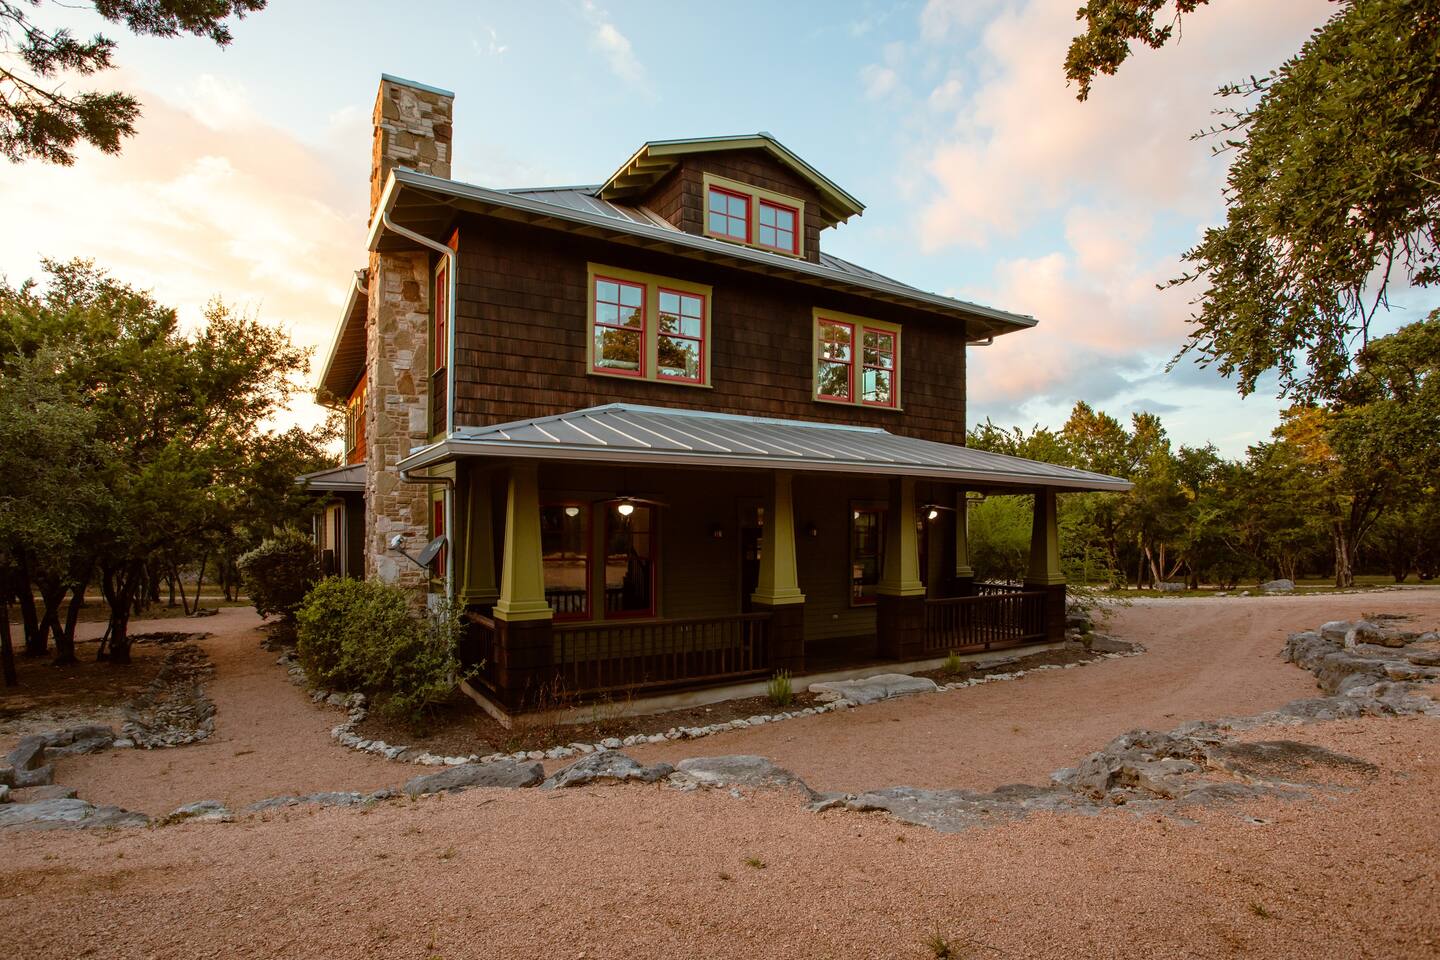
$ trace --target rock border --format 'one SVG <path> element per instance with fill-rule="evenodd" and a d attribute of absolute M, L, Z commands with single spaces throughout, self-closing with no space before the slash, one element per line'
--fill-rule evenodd
<path fill-rule="evenodd" d="M 542 750 L 498 752 L 485 755 L 443 756 L 379 740 L 368 740 L 354 733 L 354 728 L 368 716 L 368 702 L 365 694 L 316 689 L 310 693 L 311 701 L 347 709 L 347 720 L 331 729 L 331 737 L 346 748 L 402 762 L 426 766 L 459 766 L 467 764 L 560 760 L 650 743 L 699 739 L 720 733 L 860 707 L 879 700 L 858 703 L 842 697 L 798 710 L 764 714 L 704 726 L 672 727 L 663 732 L 605 738 L 596 742 L 575 742 Z M 1047 664 L 977 677 L 898 694 L 943 693 L 988 683 L 1015 680 L 1032 673 L 1072 669 L 1110 660 L 1137 656 L 1147 652 L 1142 644 L 1093 633 L 1086 644 L 1090 658 L 1068 664 Z M 285 651 L 275 662 L 285 668 L 292 684 L 309 687 L 309 678 L 292 649 Z M 1023 654 L 991 661 L 991 667 L 1018 663 L 1035 654 Z"/>

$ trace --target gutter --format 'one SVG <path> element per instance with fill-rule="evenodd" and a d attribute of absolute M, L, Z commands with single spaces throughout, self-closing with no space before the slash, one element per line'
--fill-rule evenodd
<path fill-rule="evenodd" d="M 441 254 L 447 261 L 447 319 L 446 368 L 447 405 L 445 433 L 447 437 L 454 433 L 455 368 L 454 364 L 456 303 L 455 302 L 457 262 L 454 249 L 432 240 L 393 222 L 390 216 L 387 203 L 381 210 L 380 223 L 395 233 Z"/>

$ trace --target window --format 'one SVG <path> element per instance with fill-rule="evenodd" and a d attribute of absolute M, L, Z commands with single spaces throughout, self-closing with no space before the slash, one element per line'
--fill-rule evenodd
<path fill-rule="evenodd" d="M 709 384 L 710 362 L 708 343 L 710 331 L 711 287 L 593 263 L 588 265 L 590 288 L 588 350 L 590 373 L 702 387 Z"/>
<path fill-rule="evenodd" d="M 432 531 L 433 537 L 440 537 L 445 535 L 445 520 L 446 514 L 444 497 L 440 496 L 432 500 Z M 444 579 L 446 575 L 449 542 L 440 550 L 431 566 L 431 576 L 436 579 Z"/>
<path fill-rule="evenodd" d="M 435 278 L 433 339 L 434 353 L 433 371 L 438 372 L 447 366 L 448 341 L 447 337 L 448 315 L 448 271 L 447 260 L 442 259 L 435 273 Z"/>
<path fill-rule="evenodd" d="M 705 172 L 703 179 L 705 201 L 704 208 L 703 233 L 708 236 L 793 256 L 802 256 L 804 252 L 804 201 Z"/>
<path fill-rule="evenodd" d="M 792 254 L 798 254 L 797 235 L 798 213 L 796 209 L 761 199 L 759 203 L 758 218 L 759 222 L 758 241 L 759 245 Z"/>
<path fill-rule="evenodd" d="M 659 293 L 658 367 L 657 374 L 660 378 L 700 382 L 703 358 L 704 342 L 703 334 L 705 297 L 698 295 L 660 288 Z"/>
<path fill-rule="evenodd" d="M 710 185 L 707 192 L 707 231 L 713 235 L 746 243 L 750 242 L 750 198 L 745 194 Z"/>
<path fill-rule="evenodd" d="M 639 284 L 597 276 L 594 282 L 594 336 L 593 367 L 606 372 L 636 376 L 644 376 L 645 314 L 645 287 Z"/>
<path fill-rule="evenodd" d="M 642 617 L 655 615 L 654 565 L 655 539 L 655 508 L 649 505 L 621 502 L 606 505 L 604 588 L 604 614 L 606 618 Z"/>
<path fill-rule="evenodd" d="M 345 460 L 348 465 L 360 462 L 365 459 L 365 410 L 367 394 L 367 381 L 363 376 L 346 403 L 345 414 Z"/>
<path fill-rule="evenodd" d="M 542 557 L 545 597 L 555 614 L 555 619 L 590 619 L 590 588 L 589 505 L 571 502 L 543 504 L 540 512 Z"/>
<path fill-rule="evenodd" d="M 878 506 L 853 506 L 851 512 L 850 565 L 850 597 L 852 605 L 864 605 L 874 603 L 877 595 L 877 589 L 883 570 L 883 555 L 885 536 L 886 507 Z"/>
<path fill-rule="evenodd" d="M 821 319 L 817 325 L 819 340 L 816 379 L 817 396 L 850 402 L 853 394 L 854 338 L 854 325 L 837 321 Z"/>
<path fill-rule="evenodd" d="M 819 400 L 848 403 L 893 409 L 899 409 L 900 389 L 900 327 L 894 324 L 824 311 L 816 310 L 814 314 L 815 332 L 815 377 L 814 396 Z"/>

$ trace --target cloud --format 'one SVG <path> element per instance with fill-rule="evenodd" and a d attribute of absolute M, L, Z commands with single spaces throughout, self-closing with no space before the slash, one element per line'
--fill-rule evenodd
<path fill-rule="evenodd" d="M 637 86 L 644 86 L 646 81 L 646 70 L 635 54 L 631 42 L 613 23 L 608 12 L 598 7 L 590 0 L 583 0 L 582 10 L 593 27 L 592 42 L 602 54 L 613 73 L 627 82 Z"/>
<path fill-rule="evenodd" d="M 215 295 L 289 331 L 298 343 L 322 349 L 329 343 L 353 269 L 363 266 L 368 167 L 368 131 L 342 118 L 322 135 L 336 138 L 309 145 L 261 121 L 240 86 L 207 83 L 203 81 L 171 103 L 141 89 L 144 111 L 137 134 L 115 158 L 83 148 L 73 169 L 28 162 L 10 167 L 0 182 L 0 209 L 26 229 L 0 231 L 0 270 L 14 282 L 39 273 L 41 258 L 90 257 L 121 280 L 152 291 L 161 302 L 177 307 L 184 325 L 198 324 L 205 304 Z M 319 420 L 321 411 L 303 399 L 292 414 L 298 422 Z"/>
<path fill-rule="evenodd" d="M 896 90 L 899 84 L 899 77 L 894 69 L 876 64 L 869 64 L 860 69 L 860 78 L 866 98 L 872 100 L 881 100 Z"/>

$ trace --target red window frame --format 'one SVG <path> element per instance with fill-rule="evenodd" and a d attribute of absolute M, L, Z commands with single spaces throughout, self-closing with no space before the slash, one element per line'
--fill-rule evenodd
<path fill-rule="evenodd" d="M 747 194 L 712 185 L 708 189 L 704 211 L 706 232 L 714 236 L 751 244 L 751 206 L 752 198 Z M 729 221 L 736 219 L 735 215 L 730 213 L 728 201 L 724 216 L 727 222 L 727 228 L 724 232 L 715 230 L 711 223 L 710 195 L 716 194 L 741 200 L 744 204 L 743 222 L 744 226 L 744 235 L 739 235 L 729 232 Z"/>
<path fill-rule="evenodd" d="M 590 334 L 591 340 L 591 372 L 611 375 L 644 378 L 647 347 L 647 284 L 595 274 L 591 294 L 591 304 L 592 322 Z M 640 325 L 636 327 L 618 323 L 614 324 L 600 322 L 598 306 L 602 303 L 611 303 L 599 300 L 599 287 L 600 283 L 612 283 L 621 288 L 630 287 L 640 291 L 640 303 L 639 307 Z M 599 365 L 600 357 L 594 346 L 595 332 L 600 329 L 616 330 L 638 335 L 637 364 L 635 370 L 629 370 Z M 637 308 L 627 308 L 617 300 L 613 304 L 620 311 Z"/>
<path fill-rule="evenodd" d="M 756 244 L 762 247 L 798 256 L 799 250 L 800 222 L 800 209 L 788 205 L 761 198 L 758 202 L 758 210 L 761 216 L 767 207 L 776 210 L 788 212 L 792 217 L 792 227 L 790 231 L 791 243 L 789 247 L 767 244 L 757 236 Z M 760 223 L 758 227 L 759 234 L 763 235 L 766 224 Z M 781 230 L 777 226 L 770 228 L 776 231 L 777 239 Z"/>
<path fill-rule="evenodd" d="M 898 407 L 900 355 L 900 331 L 876 327 L 863 327 L 859 345 L 859 359 L 860 381 L 858 398 L 863 405 L 890 408 Z M 864 372 L 869 369 L 886 370 L 890 373 L 890 399 L 886 401 L 872 401 L 865 398 Z M 872 333 L 877 335 L 891 338 L 892 348 L 890 352 L 891 366 L 886 368 L 878 364 L 866 363 L 864 337 Z"/>
<path fill-rule="evenodd" d="M 578 508 L 582 527 L 580 555 L 584 562 L 584 605 L 581 611 L 563 613 L 554 609 L 553 619 L 557 621 L 568 620 L 590 620 L 593 616 L 593 582 L 593 550 L 592 533 L 593 513 L 590 504 L 577 501 L 546 501 L 541 504 L 541 509 L 558 507 L 563 511 L 569 508 Z M 544 556 L 542 543 L 542 566 Z"/>
<path fill-rule="evenodd" d="M 448 282 L 448 263 L 442 259 L 441 264 L 435 272 L 434 321 L 433 328 L 435 332 L 434 343 L 433 372 L 439 372 L 447 367 L 448 353 L 447 333 L 448 329 L 448 301 L 449 297 Z"/>
<path fill-rule="evenodd" d="M 657 379 L 675 382 L 696 383 L 704 383 L 706 370 L 705 361 L 706 343 L 708 328 L 708 298 L 702 294 L 660 286 L 657 289 L 657 329 L 656 333 L 657 351 Z M 668 293 L 682 298 L 682 309 L 684 297 L 700 301 L 699 336 L 693 337 L 683 334 L 667 334 L 659 325 L 659 319 L 663 312 L 658 309 L 663 295 Z M 658 350 L 661 338 L 668 338 L 688 341 L 698 344 L 698 355 L 697 374 L 694 378 L 665 374 L 658 358 Z"/>
<path fill-rule="evenodd" d="M 636 510 L 649 510 L 650 527 L 647 533 L 649 544 L 649 583 L 648 588 L 649 606 L 646 610 L 623 611 L 609 611 L 605 594 L 608 590 L 608 585 L 602 576 L 601 618 L 607 620 L 654 618 L 657 614 L 657 597 L 660 539 L 658 535 L 659 511 L 654 504 L 636 504 Z M 618 503 L 612 502 L 606 505 L 604 538 L 601 563 L 608 563 L 611 538 L 611 525 L 618 514 Z"/>
<path fill-rule="evenodd" d="M 854 402 L 855 392 L 855 374 L 856 324 L 845 321 L 819 317 L 816 322 L 817 346 L 815 368 L 815 394 L 817 398 L 833 401 Z M 850 330 L 849 359 L 845 361 L 829 359 L 825 356 L 824 344 L 841 342 L 826 339 L 822 336 L 826 324 Z M 847 367 L 846 390 L 845 395 L 823 393 L 823 382 L 820 376 L 821 364 L 843 365 Z"/>
<path fill-rule="evenodd" d="M 443 497 L 432 501 L 432 528 L 434 537 L 445 536 L 445 501 Z M 432 576 L 436 579 L 443 579 L 446 575 L 448 548 L 448 540 L 436 556 L 434 563 Z"/>

